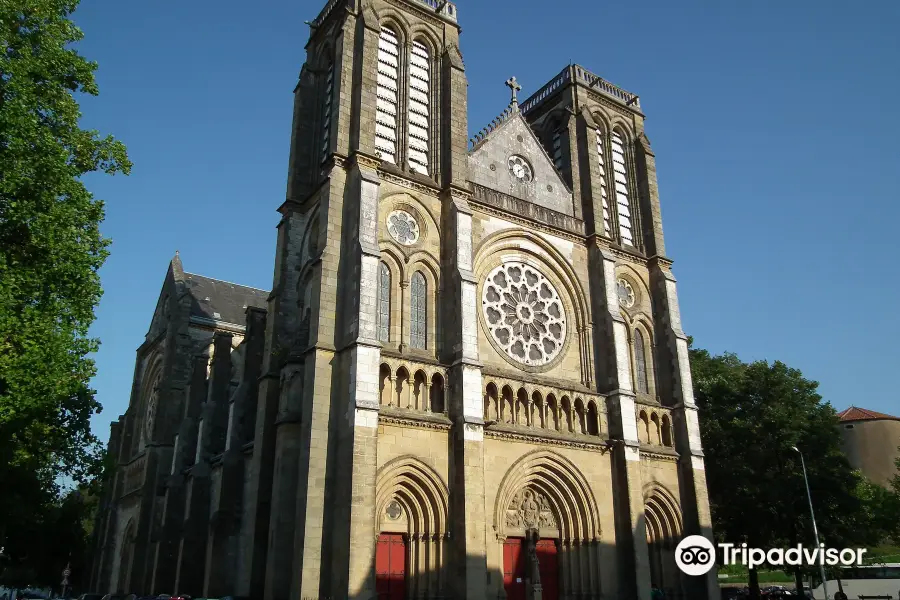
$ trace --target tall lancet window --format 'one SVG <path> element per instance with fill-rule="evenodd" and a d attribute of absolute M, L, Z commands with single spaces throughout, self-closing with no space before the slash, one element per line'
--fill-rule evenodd
<path fill-rule="evenodd" d="M 333 96 L 334 82 L 334 64 L 332 63 L 328 68 L 325 81 L 323 113 L 322 120 L 322 138 L 321 161 L 325 161 L 329 154 L 330 146 L 330 140 L 331 120 Z"/>
<path fill-rule="evenodd" d="M 391 273 L 389 267 L 382 261 L 379 268 L 378 297 L 378 337 L 379 341 L 386 342 L 390 339 L 391 277 Z"/>
<path fill-rule="evenodd" d="M 613 132 L 611 141 L 612 157 L 614 173 L 615 189 L 617 201 L 617 210 L 621 242 L 626 245 L 634 246 L 632 226 L 631 206 L 629 199 L 629 186 L 623 138 L 618 132 Z"/>
<path fill-rule="evenodd" d="M 426 335 L 427 321 L 426 316 L 427 288 L 427 284 L 425 279 L 421 272 L 417 271 L 412 278 L 410 287 L 411 293 L 410 326 L 410 346 L 413 348 L 422 349 L 426 348 Z"/>
<path fill-rule="evenodd" d="M 552 140 L 552 156 L 556 169 L 562 171 L 564 165 L 561 133 L 558 124 L 554 129 Z"/>
<path fill-rule="evenodd" d="M 604 138 L 602 130 L 598 129 L 596 134 L 597 142 L 597 148 L 600 177 L 600 188 L 604 228 L 604 234 L 608 236 L 612 236 L 612 227 L 609 206 L 607 177 Z"/>
<path fill-rule="evenodd" d="M 637 392 L 646 394 L 649 393 L 649 384 L 645 344 L 643 335 L 639 329 L 635 329 L 634 334 L 634 342 L 635 364 Z"/>
<path fill-rule="evenodd" d="M 379 40 L 376 106 L 375 143 L 376 151 L 382 160 L 396 164 L 397 124 L 398 90 L 399 46 L 396 34 L 391 29 L 382 28 Z"/>
<path fill-rule="evenodd" d="M 409 68 L 409 141 L 408 158 L 410 170 L 426 175 L 429 173 L 429 108 L 430 68 L 429 53 L 427 47 L 420 42 L 414 41 L 411 48 Z"/>

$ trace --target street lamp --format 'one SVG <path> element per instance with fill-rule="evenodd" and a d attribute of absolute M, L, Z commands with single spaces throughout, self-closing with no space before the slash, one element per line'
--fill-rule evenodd
<path fill-rule="evenodd" d="M 805 464 L 805 461 L 802 453 L 796 446 L 792 446 L 792 449 L 800 455 L 805 484 L 808 497 L 816 548 L 819 548 L 819 540 L 814 512 Z M 829 598 L 828 593 L 827 582 L 824 567 L 820 561 L 820 575 L 822 578 L 824 595 L 826 600 Z"/>

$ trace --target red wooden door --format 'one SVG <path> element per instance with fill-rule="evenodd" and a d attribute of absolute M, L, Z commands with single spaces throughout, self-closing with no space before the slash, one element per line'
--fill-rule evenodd
<path fill-rule="evenodd" d="M 508 600 L 525 600 L 526 596 L 525 577 L 525 566 L 526 554 L 524 551 L 524 538 L 506 538 L 503 550 L 503 559 L 504 587 Z"/>
<path fill-rule="evenodd" d="M 542 600 L 558 600 L 558 561 L 557 548 L 555 540 L 549 539 L 542 539 L 537 542 L 536 547 L 536 552 L 539 564 L 539 569 L 542 587 Z"/>
<path fill-rule="evenodd" d="M 376 589 L 379 600 L 403 600 L 405 595 L 406 543 L 402 534 L 387 534 L 381 533 L 379 537 L 376 548 Z"/>

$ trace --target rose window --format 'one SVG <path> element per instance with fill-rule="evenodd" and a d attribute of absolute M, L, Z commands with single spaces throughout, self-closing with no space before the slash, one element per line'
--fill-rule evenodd
<path fill-rule="evenodd" d="M 392 238 L 402 245 L 411 245 L 418 241 L 420 234 L 420 228 L 414 217 L 407 212 L 402 210 L 396 210 L 389 213 L 387 221 L 388 231 Z"/>
<path fill-rule="evenodd" d="M 510 173 L 521 183 L 530 183 L 533 179 L 532 169 L 526 160 L 522 156 L 514 155 L 508 158 L 508 165 Z"/>
<path fill-rule="evenodd" d="M 145 439 L 149 441 L 152 440 L 158 402 L 158 380 L 148 399 L 145 415 L 144 429 Z"/>
<path fill-rule="evenodd" d="M 483 314 L 493 342 L 514 361 L 529 366 L 541 366 L 550 362 L 560 354 L 566 337 L 566 320 L 562 302 L 557 291 L 548 279 L 535 268 L 520 262 L 508 262 L 492 270 L 483 284 Z"/>
<path fill-rule="evenodd" d="M 619 304 L 627 308 L 632 307 L 635 303 L 635 293 L 630 283 L 625 279 L 620 278 L 617 282 L 617 295 Z"/>

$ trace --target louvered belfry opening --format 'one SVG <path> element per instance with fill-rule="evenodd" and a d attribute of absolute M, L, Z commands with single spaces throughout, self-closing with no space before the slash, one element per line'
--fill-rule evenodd
<path fill-rule="evenodd" d="M 332 63 L 328 68 L 325 83 L 325 92 L 322 121 L 322 133 L 321 131 L 322 142 L 320 158 L 323 163 L 329 156 L 332 107 L 334 83 L 334 64 Z"/>
<path fill-rule="evenodd" d="M 597 142 L 597 152 L 599 165 L 600 181 L 600 189 L 602 205 L 604 232 L 605 236 L 612 236 L 612 231 L 611 218 L 609 206 L 605 151 L 604 137 L 602 130 L 598 129 L 596 134 Z"/>
<path fill-rule="evenodd" d="M 375 138 L 375 148 L 380 158 L 385 161 L 396 164 L 398 100 L 399 44 L 395 32 L 387 28 L 382 28 L 379 38 Z"/>
<path fill-rule="evenodd" d="M 557 170 L 562 171 L 564 163 L 562 148 L 562 137 L 558 124 L 554 129 L 552 140 L 552 153 L 554 164 Z"/>
<path fill-rule="evenodd" d="M 409 68 L 408 160 L 410 170 L 425 175 L 429 175 L 429 138 L 430 120 L 429 109 L 430 79 L 430 60 L 428 48 L 418 41 L 413 41 L 411 48 Z"/>
<path fill-rule="evenodd" d="M 612 157 L 614 173 L 615 189 L 617 200 L 617 208 L 620 238 L 623 245 L 634 246 L 631 210 L 629 198 L 629 186 L 627 168 L 625 158 L 624 142 L 619 132 L 613 132 L 611 142 Z"/>

